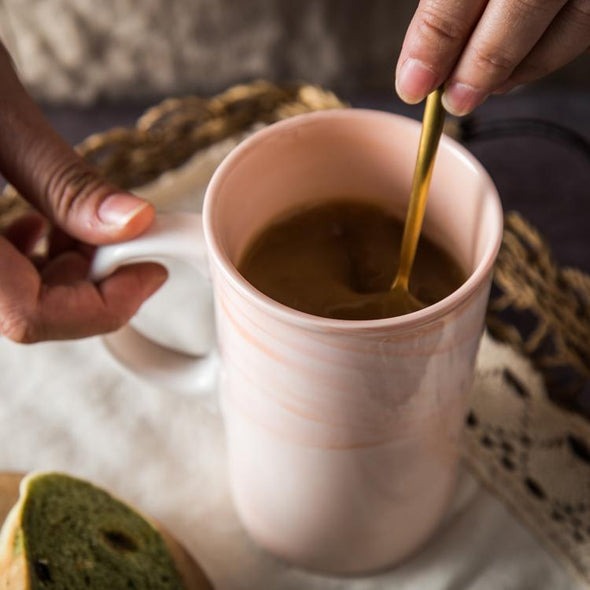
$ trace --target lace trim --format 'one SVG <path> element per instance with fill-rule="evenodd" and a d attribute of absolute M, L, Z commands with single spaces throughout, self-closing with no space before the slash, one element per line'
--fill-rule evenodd
<path fill-rule="evenodd" d="M 548 399 L 541 376 L 524 357 L 515 354 L 511 347 L 484 339 L 485 354 L 481 354 L 465 431 L 465 458 L 470 468 L 493 493 L 502 499 L 527 526 L 534 531 L 551 552 L 556 555 L 583 581 L 590 584 L 590 424 L 581 417 L 559 408 Z"/>

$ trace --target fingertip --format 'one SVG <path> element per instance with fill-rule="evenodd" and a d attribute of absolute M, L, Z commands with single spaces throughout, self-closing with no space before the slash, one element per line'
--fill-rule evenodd
<path fill-rule="evenodd" d="M 166 281 L 168 277 L 168 272 L 166 268 L 158 263 L 150 262 L 145 262 L 122 267 L 101 282 L 101 290 L 106 297 L 115 304 L 123 300 L 131 303 L 134 310 L 144 301 L 158 290 Z"/>
<path fill-rule="evenodd" d="M 145 282 L 145 289 L 144 293 L 146 298 L 152 295 L 162 287 L 168 278 L 168 271 L 164 266 L 156 263 L 146 263 L 139 265 L 140 270 L 143 274 L 143 279 Z"/>
<path fill-rule="evenodd" d="M 452 81 L 448 84 L 442 96 L 442 104 L 446 111 L 452 115 L 459 117 L 464 116 L 472 112 L 478 106 L 484 102 L 488 96 L 488 93 L 474 87 L 469 84 Z"/>
<path fill-rule="evenodd" d="M 396 91 L 402 100 L 409 104 L 416 104 L 422 101 L 437 85 L 437 74 L 427 64 L 420 60 L 409 57 L 399 66 L 395 82 Z"/>
<path fill-rule="evenodd" d="M 143 303 L 159 289 L 165 283 L 168 276 L 167 270 L 158 263 L 140 263 L 122 267 L 97 285 L 103 304 L 103 312 L 96 329 L 96 333 L 104 333 L 118 329 L 129 321 L 137 312 Z"/>

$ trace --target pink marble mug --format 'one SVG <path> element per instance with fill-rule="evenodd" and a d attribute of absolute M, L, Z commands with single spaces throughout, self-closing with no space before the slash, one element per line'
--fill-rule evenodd
<path fill-rule="evenodd" d="M 235 265 L 253 237 L 280 215 L 299 206 L 352 195 L 381 205 L 403 219 L 407 203 L 420 129 L 418 122 L 383 112 L 348 109 L 305 114 L 268 127 L 240 144 L 217 169 L 208 187 L 202 216 L 185 214 L 161 217 L 147 234 L 131 242 L 99 249 L 94 265 L 94 277 L 104 276 L 125 262 L 166 257 L 186 259 L 212 282 L 217 339 L 215 350 L 196 359 L 161 347 L 128 328 L 107 338 L 107 342 L 133 370 L 163 382 L 196 391 L 218 374 L 228 450 L 230 481 L 235 505 L 244 527 L 258 544 L 292 563 L 315 570 L 346 575 L 389 567 L 417 550 L 436 530 L 453 496 L 466 403 L 483 326 L 493 264 L 501 242 L 502 210 L 496 190 L 486 171 L 462 146 L 443 136 L 435 168 L 424 228 L 431 238 L 449 250 L 469 275 L 460 288 L 437 304 L 402 317 L 362 321 L 340 320 L 317 317 L 285 307 L 257 291 L 238 272 Z"/>

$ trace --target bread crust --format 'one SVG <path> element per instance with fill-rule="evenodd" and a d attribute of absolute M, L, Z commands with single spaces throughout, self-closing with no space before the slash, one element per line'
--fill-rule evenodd
<path fill-rule="evenodd" d="M 26 571 L 26 560 L 22 539 L 17 538 L 20 532 L 20 519 L 22 507 L 22 503 L 19 499 L 19 488 L 22 478 L 21 474 L 0 474 L 0 494 L 3 501 L 0 505 L 0 523 L 4 522 L 0 534 L 0 590 L 30 590 L 30 581 Z M 6 515 L 9 503 L 15 504 Z"/>

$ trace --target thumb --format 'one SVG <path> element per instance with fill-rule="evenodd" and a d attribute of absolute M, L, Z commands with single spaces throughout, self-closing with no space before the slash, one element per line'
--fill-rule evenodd
<path fill-rule="evenodd" d="M 0 112 L 0 169 L 4 177 L 32 204 L 68 234 L 84 242 L 97 245 L 129 239 L 139 234 L 151 224 L 154 216 L 154 209 L 149 203 L 108 183 L 73 150 L 53 129 L 19 81 L 6 51 L 0 44 L 0 79 L 3 87 Z"/>

